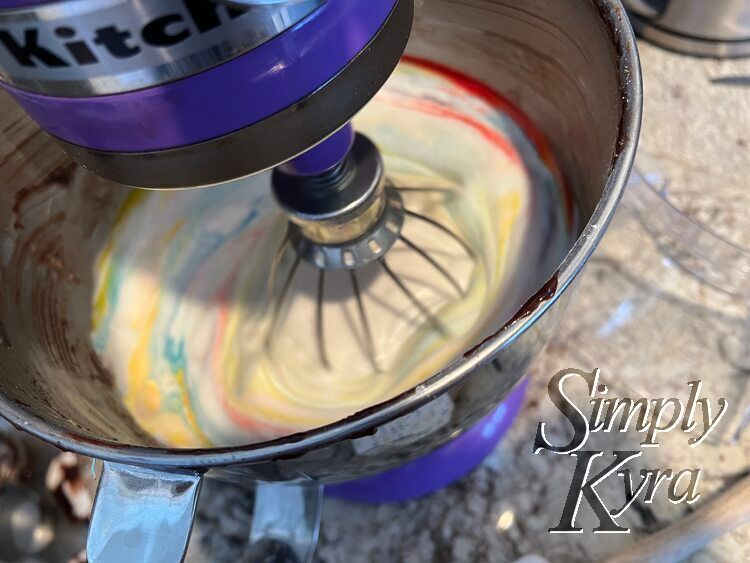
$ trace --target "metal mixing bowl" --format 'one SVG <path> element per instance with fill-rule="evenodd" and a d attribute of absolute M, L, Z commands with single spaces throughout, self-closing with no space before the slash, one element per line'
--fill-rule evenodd
<path fill-rule="evenodd" d="M 568 288 L 600 240 L 622 194 L 633 160 L 639 132 L 642 96 L 639 63 L 631 27 L 618 0 L 417 0 L 415 25 L 408 53 L 456 68 L 503 93 L 528 114 L 547 137 L 566 177 L 583 227 L 576 244 L 555 272 L 539 272 L 547 281 L 541 288 L 529 288 L 529 299 L 510 323 L 493 327 L 487 338 L 415 389 L 329 426 L 270 442 L 238 447 L 184 450 L 161 448 L 136 425 L 122 404 L 112 378 L 101 365 L 89 342 L 93 264 L 118 205 L 127 190 L 80 177 L 55 144 L 2 95 L 1 102 L 0 187 L 0 413 L 15 425 L 65 449 L 107 461 L 93 519 L 90 557 L 104 561 L 107 545 L 123 549 L 134 536 L 152 547 L 129 560 L 163 560 L 148 539 L 161 524 L 172 533 L 161 537 L 173 559 L 189 535 L 192 512 L 204 474 L 235 480 L 286 481 L 308 479 L 326 483 L 351 479 L 388 469 L 435 449 L 486 415 L 525 374 L 531 361 L 549 339 L 569 297 Z M 430 413 L 441 396 L 448 395 L 453 403 L 448 419 Z M 68 184 L 72 181 L 90 181 L 83 198 L 74 198 Z M 176 510 L 183 511 L 162 520 L 152 514 Z M 150 523 L 139 520 L 138 514 L 152 513 Z"/>

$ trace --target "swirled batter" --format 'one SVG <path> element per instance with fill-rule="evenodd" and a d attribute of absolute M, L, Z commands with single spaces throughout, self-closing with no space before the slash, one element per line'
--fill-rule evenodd
<path fill-rule="evenodd" d="M 333 422 L 417 385 L 473 344 L 488 330 L 507 321 L 559 264 L 571 241 L 562 188 L 543 142 L 516 111 L 483 86 L 429 64 L 404 61 L 384 88 L 355 120 L 355 127 L 370 137 L 382 152 L 389 181 L 400 187 L 417 188 L 403 192 L 406 207 L 450 227 L 471 248 L 472 254 L 430 223 L 407 217 L 403 234 L 448 270 L 462 292 L 421 255 L 400 243 L 386 256 L 390 268 L 446 330 L 437 330 L 411 298 L 376 263 L 357 273 L 373 343 L 370 351 L 348 272 L 326 272 L 323 289 L 324 301 L 322 322 L 315 314 L 319 271 L 303 263 L 291 279 L 289 292 L 274 321 L 268 284 L 273 256 L 285 232 L 286 220 L 271 198 L 267 173 L 210 189 L 175 192 L 134 191 L 121 210 L 98 260 L 92 336 L 96 350 L 114 374 L 128 409 L 144 429 L 165 444 L 178 447 L 243 444 L 269 439 Z M 288 273 L 293 256 L 286 256 L 280 271 Z"/>

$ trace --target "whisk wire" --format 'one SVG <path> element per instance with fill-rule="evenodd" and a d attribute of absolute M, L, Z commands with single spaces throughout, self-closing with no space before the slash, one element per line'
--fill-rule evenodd
<path fill-rule="evenodd" d="M 439 263 L 427 252 L 402 234 L 398 238 L 411 249 L 422 257 L 440 273 L 456 290 L 460 296 L 464 296 L 465 293 L 461 286 L 452 274 L 443 266 Z"/>
<path fill-rule="evenodd" d="M 381 371 L 377 365 L 374 341 L 364 306 L 362 297 L 357 276 L 355 270 L 349 270 L 350 277 L 353 291 L 356 300 L 360 321 L 362 325 L 365 342 L 366 352 L 374 370 L 377 372 Z"/>
<path fill-rule="evenodd" d="M 282 240 L 277 248 L 272 261 L 269 274 L 267 290 L 269 303 L 274 303 L 274 294 L 277 277 L 285 252 L 286 246 L 290 241 L 290 232 L 287 230 Z"/>
<path fill-rule="evenodd" d="M 266 338 L 266 347 L 269 347 L 274 334 L 283 304 L 290 289 L 292 282 L 301 260 L 300 255 L 295 255 L 295 259 L 282 287 L 281 291 L 276 299 L 272 300 L 271 323 Z M 283 254 L 284 244 L 280 248 Z"/>
<path fill-rule="evenodd" d="M 475 257 L 474 251 L 471 248 L 463 239 L 446 226 L 427 216 L 411 210 L 404 208 L 404 213 L 431 225 L 440 230 L 449 236 L 462 247 L 471 258 Z"/>
<path fill-rule="evenodd" d="M 325 269 L 318 269 L 318 281 L 316 303 L 316 338 L 319 356 L 321 363 L 326 369 L 330 369 L 330 365 L 326 351 L 324 337 L 323 314 L 323 304 L 325 280 Z"/>
<path fill-rule="evenodd" d="M 395 187 L 398 191 L 403 192 L 419 192 L 436 193 L 440 193 L 448 195 L 456 195 L 456 190 L 451 188 L 431 187 Z"/>
<path fill-rule="evenodd" d="M 388 265 L 385 258 L 380 258 L 379 262 L 384 271 L 407 297 L 420 311 L 437 332 L 444 336 L 448 336 L 448 331 L 444 326 L 432 313 L 414 294 L 392 270 Z"/>

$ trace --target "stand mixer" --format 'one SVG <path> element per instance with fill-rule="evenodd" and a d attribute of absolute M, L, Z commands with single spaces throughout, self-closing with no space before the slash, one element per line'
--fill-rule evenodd
<path fill-rule="evenodd" d="M 449 333 L 389 264 L 388 253 L 397 244 L 407 248 L 460 296 L 465 288 L 426 251 L 403 234 L 404 223 L 417 220 L 460 247 L 469 261 L 476 251 L 453 230 L 403 205 L 404 191 L 434 191 L 440 187 L 397 186 L 390 182 L 375 144 L 351 128 L 350 120 L 379 90 L 405 53 L 458 66 L 502 92 L 513 92 L 514 100 L 542 126 L 573 190 L 580 215 L 591 223 L 563 265 L 505 327 L 494 327 L 486 339 L 420 387 L 338 423 L 279 440 L 248 446 L 186 450 L 160 448 L 144 435 L 120 404 L 110 380 L 102 374 L 82 383 L 79 374 L 103 372 L 84 335 L 88 321 L 68 304 L 90 302 L 90 263 L 102 241 L 61 235 L 66 249 L 78 248 L 66 265 L 82 284 L 54 284 L 68 341 L 74 359 L 61 369 L 46 370 L 44 363 L 59 361 L 57 354 L 7 347 L 0 358 L 0 413 L 14 423 L 62 447 L 106 460 L 91 526 L 90 560 L 180 560 L 189 535 L 194 507 L 205 471 L 231 479 L 292 482 L 304 489 L 381 472 L 435 449 L 484 417 L 510 391 L 549 336 L 555 315 L 546 314 L 590 255 L 612 213 L 631 164 L 640 116 L 640 84 L 633 38 L 619 2 L 580 0 L 573 7 L 542 0 L 524 3 L 524 10 L 511 1 L 429 1 L 413 6 L 412 0 L 124 1 L 65 0 L 45 2 L 11 0 L 0 5 L 0 67 L 5 91 L 79 164 L 103 178 L 124 185 L 161 190 L 210 186 L 271 169 L 273 195 L 289 219 L 288 233 L 277 250 L 269 283 L 269 301 L 277 317 L 301 260 L 317 268 L 316 346 L 322 366 L 330 363 L 323 336 L 325 280 L 330 271 L 347 271 L 367 354 L 375 370 L 381 370 L 357 272 L 377 266 L 438 332 Z M 376 432 L 391 424 L 405 424 L 437 398 L 449 393 L 455 403 L 448 420 L 383 441 Z M 3 296 L 3 342 L 38 341 L 24 297 L 14 305 Z M 33 302 L 36 284 L 18 277 L 5 287 L 23 289 Z M 17 201 L 29 184 L 4 190 L 3 196 Z M 302 559 L 308 555 L 313 534 L 294 548 Z M 538 19 L 577 37 L 560 36 L 533 22 Z M 32 162 L 21 144 L 14 147 L 23 167 Z M 272 505 L 279 497 L 261 488 L 258 495 Z M 6 271 L 28 271 L 20 257 Z M 145 522 L 146 502 L 160 518 Z M 76 229 L 74 216 L 54 229 Z M 88 219 L 98 216 L 94 208 L 80 212 Z M 135 546 L 127 538 L 137 533 L 142 540 Z M 33 212 L 52 213 L 51 203 Z M 578 73 L 583 87 L 568 81 Z M 156 541 L 161 526 L 171 532 Z"/>

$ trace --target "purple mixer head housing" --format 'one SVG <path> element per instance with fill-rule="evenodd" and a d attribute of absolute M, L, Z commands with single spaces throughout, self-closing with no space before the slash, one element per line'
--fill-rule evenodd
<path fill-rule="evenodd" d="M 215 184 L 270 168 L 300 156 L 284 167 L 286 173 L 315 174 L 330 168 L 344 157 L 353 140 L 348 122 L 382 86 L 401 57 L 410 33 L 413 14 L 413 0 L 258 0 L 254 1 L 180 0 L 63 0 L 41 2 L 34 0 L 0 0 L 0 83 L 38 124 L 58 139 L 75 160 L 100 176 L 128 185 L 162 189 Z"/>

